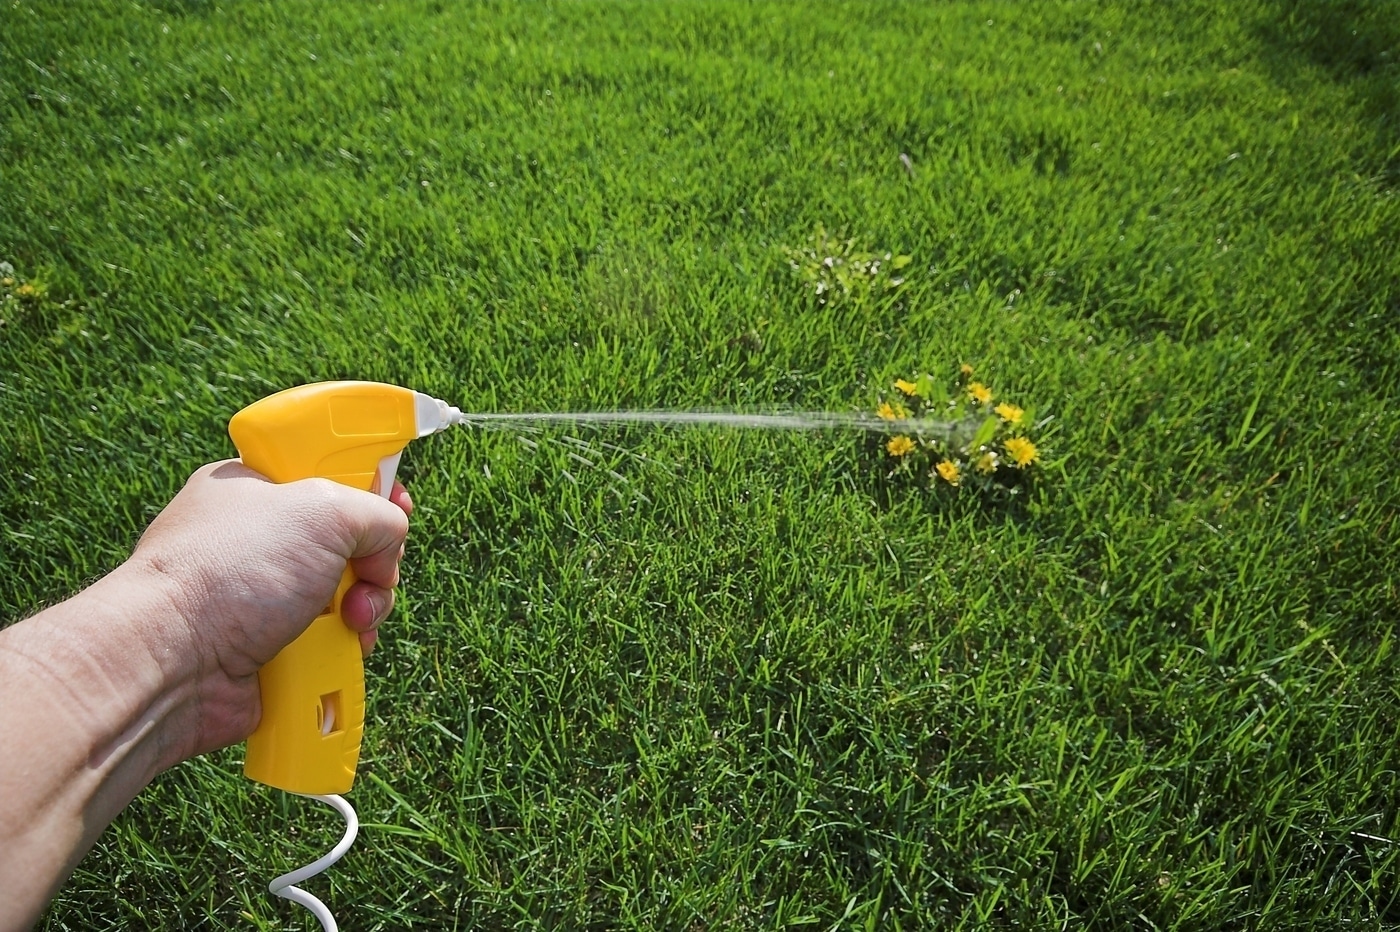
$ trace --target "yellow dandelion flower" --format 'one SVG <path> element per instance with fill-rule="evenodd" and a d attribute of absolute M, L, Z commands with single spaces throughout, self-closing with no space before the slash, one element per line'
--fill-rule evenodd
<path fill-rule="evenodd" d="M 1007 454 L 1011 456 L 1018 468 L 1022 468 L 1037 461 L 1039 456 L 1037 446 L 1031 441 L 1024 438 L 1010 438 L 1004 444 Z"/>
<path fill-rule="evenodd" d="M 991 400 L 993 396 L 992 391 L 980 382 L 973 382 L 968 387 L 969 396 L 978 404 L 985 404 Z"/>
<path fill-rule="evenodd" d="M 878 408 L 876 413 L 880 418 L 888 420 L 895 420 L 907 417 L 907 411 L 900 405 L 887 402 L 882 402 Z"/>
<path fill-rule="evenodd" d="M 0 278 L 0 286 L 7 287 L 7 288 L 13 286 L 14 283 L 14 279 L 10 277 Z"/>
<path fill-rule="evenodd" d="M 980 456 L 975 463 L 975 467 L 978 472 L 984 475 L 991 475 L 996 471 L 998 464 L 998 455 L 994 452 L 989 451 Z"/>
<path fill-rule="evenodd" d="M 974 366 L 964 363 L 959 366 L 960 376 L 969 377 L 974 373 Z"/>
<path fill-rule="evenodd" d="M 912 439 L 906 436 L 896 436 L 888 441 L 886 448 L 888 452 L 891 456 L 898 457 L 903 456 L 913 451 L 916 445 Z"/>
<path fill-rule="evenodd" d="M 1015 425 L 1019 424 L 1024 414 L 1024 410 L 1018 406 L 1004 402 L 994 408 L 995 413 L 1006 422 Z"/>
<path fill-rule="evenodd" d="M 961 474 L 958 464 L 950 460 L 945 459 L 937 464 L 936 469 L 939 475 L 945 480 L 955 487 L 959 485 Z"/>
<path fill-rule="evenodd" d="M 37 296 L 37 292 L 33 285 L 29 283 L 24 283 L 16 289 L 15 294 L 21 298 L 29 298 Z"/>
<path fill-rule="evenodd" d="M 894 387 L 906 395 L 913 396 L 917 390 L 915 384 L 906 380 L 899 379 L 894 382 Z"/>

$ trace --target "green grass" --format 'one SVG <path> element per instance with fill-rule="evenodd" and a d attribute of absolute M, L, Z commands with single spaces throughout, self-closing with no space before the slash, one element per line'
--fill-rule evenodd
<path fill-rule="evenodd" d="M 1400 418 L 1400 3 L 421 3 L 14 2 L 0 11 L 0 254 L 53 299 L 0 313 L 0 610 L 12 619 L 113 566 L 196 464 L 233 453 L 224 428 L 233 411 L 276 388 L 334 376 L 393 380 L 483 412 L 701 406 L 867 409 L 895 377 L 974 361 L 995 389 L 1052 416 L 1044 474 L 1030 496 L 1007 506 L 899 486 L 860 437 L 710 432 L 582 432 L 600 465 L 582 468 L 559 438 L 461 432 L 412 445 L 402 469 L 418 500 L 399 614 L 369 665 L 370 719 L 355 803 L 368 827 L 346 861 L 312 884 L 349 928 L 922 928 L 984 925 L 1207 928 L 1400 926 L 1396 623 L 1400 618 Z M 237 747 L 165 773 L 105 834 L 44 919 L 41 928 L 311 927 L 304 913 L 263 893 L 266 879 L 328 848 L 335 817 L 243 779 Z M 818 304 L 786 262 L 820 228 L 914 258 L 902 289 Z"/>

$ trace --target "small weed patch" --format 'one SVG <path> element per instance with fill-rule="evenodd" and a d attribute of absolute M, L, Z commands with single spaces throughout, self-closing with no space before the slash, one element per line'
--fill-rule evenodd
<path fill-rule="evenodd" d="M 1043 453 L 1031 437 L 1036 425 L 1034 408 L 1025 408 L 998 398 L 990 387 L 974 378 L 974 367 L 962 364 L 952 385 L 926 373 L 893 382 L 894 394 L 880 402 L 875 413 L 890 424 L 891 436 L 882 443 L 885 454 L 895 463 L 889 475 L 954 489 L 967 488 L 982 492 L 1009 495 L 1019 494 L 1039 465 Z"/>

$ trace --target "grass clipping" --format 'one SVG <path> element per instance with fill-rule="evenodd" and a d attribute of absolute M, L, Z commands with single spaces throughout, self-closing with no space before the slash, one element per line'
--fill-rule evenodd
<path fill-rule="evenodd" d="M 1033 410 L 998 398 L 989 386 L 973 379 L 974 367 L 963 363 L 951 385 L 924 373 L 911 380 L 899 379 L 893 383 L 894 393 L 881 399 L 875 413 L 890 424 L 890 431 L 882 444 L 883 454 L 892 462 L 889 477 L 909 479 L 929 487 L 955 491 L 970 489 L 998 496 L 1019 494 L 1039 470 L 1041 451 L 1031 436 L 1036 425 Z"/>

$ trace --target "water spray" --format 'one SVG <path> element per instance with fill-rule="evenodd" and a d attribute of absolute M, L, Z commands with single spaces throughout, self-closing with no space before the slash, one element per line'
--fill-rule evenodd
<path fill-rule="evenodd" d="M 471 414 L 425 394 L 387 384 L 351 381 L 308 384 L 273 394 L 237 412 L 228 429 L 244 464 L 278 483 L 321 477 L 389 497 L 403 449 L 409 442 L 455 425 L 504 429 L 562 423 L 606 425 L 639 424 L 662 426 L 716 425 L 743 428 L 888 431 L 889 421 L 863 415 L 823 413 L 750 414 L 708 411 L 629 411 L 573 413 Z M 268 891 L 308 907 L 328 932 L 338 929 L 332 914 L 318 898 L 296 886 L 334 864 L 351 847 L 359 828 L 354 809 L 342 796 L 354 783 L 364 727 L 365 701 L 364 667 L 357 635 L 344 624 L 340 603 L 357 578 L 347 565 L 332 599 L 306 630 L 258 672 L 262 714 L 259 725 L 247 741 L 244 772 L 251 780 L 330 804 L 347 822 L 344 837 L 326 856 L 271 881 Z M 901 426 L 936 434 L 956 430 L 957 424 L 922 419 Z"/>

